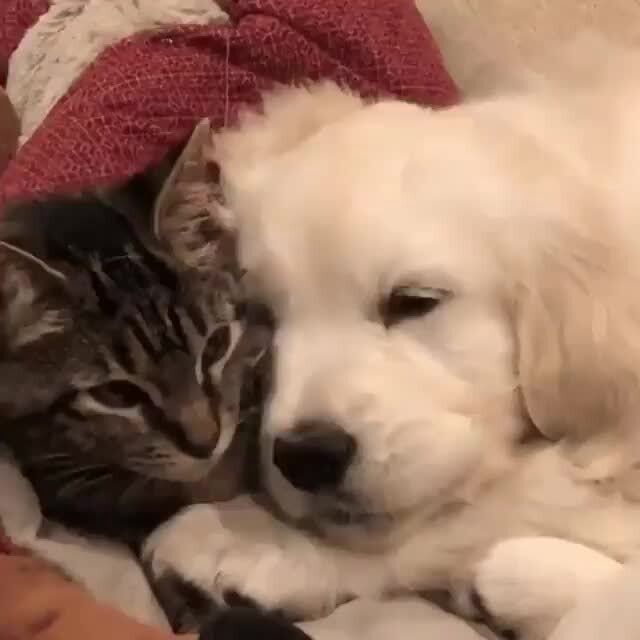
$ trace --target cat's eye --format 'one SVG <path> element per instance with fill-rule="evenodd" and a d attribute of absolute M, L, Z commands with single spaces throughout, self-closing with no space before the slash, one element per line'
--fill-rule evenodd
<path fill-rule="evenodd" d="M 446 290 L 425 287 L 407 286 L 401 286 L 393 289 L 388 297 L 382 302 L 380 312 L 385 326 L 390 327 L 403 321 L 418 318 L 426 315 L 433 311 L 447 296 Z"/>
<path fill-rule="evenodd" d="M 93 387 L 89 391 L 90 395 L 98 402 L 106 406 L 117 409 L 126 409 L 149 403 L 150 399 L 147 393 L 137 385 L 127 380 L 113 380 L 106 383 Z"/>

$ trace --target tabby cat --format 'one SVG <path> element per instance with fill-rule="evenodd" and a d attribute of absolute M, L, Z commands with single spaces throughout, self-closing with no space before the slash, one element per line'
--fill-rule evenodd
<path fill-rule="evenodd" d="M 243 300 L 241 274 L 235 260 L 233 231 L 225 227 L 224 209 L 216 205 L 202 151 L 209 127 L 205 122 L 198 127 L 165 186 L 153 220 L 124 214 L 95 197 L 67 198 L 22 204 L 4 212 L 0 221 L 0 439 L 10 447 L 41 500 L 46 517 L 132 542 L 187 502 L 230 497 L 244 480 L 244 459 L 251 430 L 256 427 L 270 351 L 270 327 L 251 318 L 251 306 Z"/>

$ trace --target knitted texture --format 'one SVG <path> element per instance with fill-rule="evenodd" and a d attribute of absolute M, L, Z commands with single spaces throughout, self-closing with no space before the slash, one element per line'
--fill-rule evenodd
<path fill-rule="evenodd" d="M 390 95 L 425 105 L 446 106 L 457 101 L 457 89 L 444 68 L 438 48 L 412 0 L 236 0 L 231 7 L 231 24 L 178 28 L 138 34 L 109 48 L 87 69 L 21 149 L 0 180 L 0 201 L 114 184 L 160 161 L 171 148 L 185 140 L 198 120 L 208 115 L 215 129 L 232 122 L 241 106 L 258 104 L 261 92 L 276 83 L 295 84 L 328 77 L 368 97 Z M 18 26 L 34 19 L 39 1 L 5 0 L 13 9 L 3 9 L 11 19 L 3 29 L 8 42 L 0 44 L 0 52 L 15 49 Z"/>

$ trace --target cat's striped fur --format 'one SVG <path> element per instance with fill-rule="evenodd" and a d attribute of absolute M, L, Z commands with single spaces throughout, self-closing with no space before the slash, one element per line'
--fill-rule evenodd
<path fill-rule="evenodd" d="M 196 131 L 168 182 L 155 218 L 125 215 L 94 197 L 52 199 L 15 206 L 0 219 L 0 438 L 9 445 L 39 495 L 46 515 L 108 535 L 135 537 L 185 503 L 206 499 L 219 499 L 233 493 L 243 478 L 247 434 L 255 427 L 269 356 L 270 328 L 249 318 L 252 307 L 243 300 L 240 272 L 235 260 L 233 232 L 219 216 L 207 185 L 206 164 L 200 154 L 202 130 Z"/>

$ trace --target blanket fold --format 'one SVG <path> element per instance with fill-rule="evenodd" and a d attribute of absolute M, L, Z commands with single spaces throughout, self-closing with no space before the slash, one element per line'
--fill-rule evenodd
<path fill-rule="evenodd" d="M 411 0 L 239 0 L 230 4 L 231 23 L 159 29 L 132 36 L 104 50 L 49 113 L 42 124 L 26 142 L 0 181 L 0 200 L 11 199 L 116 184 L 160 161 L 171 148 L 185 140 L 197 121 L 208 116 L 216 129 L 232 121 L 241 106 L 259 102 L 260 93 L 275 83 L 296 84 L 328 77 L 367 96 L 392 95 L 425 105 L 444 106 L 457 101 L 457 89 L 444 68 L 435 42 Z M 0 52 L 16 47 L 13 41 L 0 46 Z"/>

